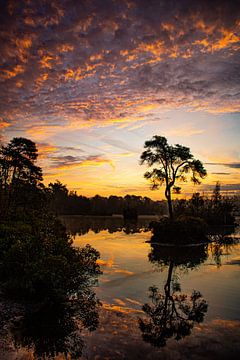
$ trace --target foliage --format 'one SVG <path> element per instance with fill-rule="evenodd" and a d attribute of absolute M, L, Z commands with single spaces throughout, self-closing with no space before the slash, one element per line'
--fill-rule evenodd
<path fill-rule="evenodd" d="M 101 272 L 96 262 L 99 257 L 99 253 L 88 245 L 81 249 L 74 248 L 70 237 L 61 223 L 49 210 L 48 201 L 48 193 L 40 181 L 42 177 L 42 170 L 35 163 L 37 159 L 37 152 L 36 145 L 30 140 L 22 138 L 15 138 L 6 146 L 1 148 L 1 189 L 1 194 L 6 195 L 7 201 L 2 208 L 4 214 L 0 221 L 0 281 L 1 289 L 7 296 L 11 296 L 16 299 L 25 301 L 42 302 L 50 298 L 60 298 L 64 300 L 72 295 L 77 296 L 82 288 Z"/>
<path fill-rule="evenodd" d="M 20 182 L 26 182 L 35 185 L 42 180 L 42 172 L 41 168 L 35 165 L 37 157 L 37 149 L 35 143 L 28 139 L 19 137 L 21 138 L 13 138 L 7 146 L 2 146 L 0 150 L 0 171 L 1 183 L 3 186 L 12 185 L 12 186 Z"/>
<path fill-rule="evenodd" d="M 175 219 L 164 217 L 158 221 L 151 222 L 149 226 L 153 233 L 152 239 L 150 240 L 154 242 L 173 243 L 173 244 L 192 243 L 206 240 L 206 225 L 204 221 L 200 218 L 189 216 L 181 216 Z"/>
<path fill-rule="evenodd" d="M 213 192 L 213 196 L 210 198 L 205 198 L 198 193 L 194 193 L 191 199 L 187 200 L 176 200 L 174 203 L 174 211 L 177 216 L 183 214 L 187 216 L 194 216 L 199 217 L 205 220 L 208 225 L 229 225 L 234 226 L 235 222 L 235 218 L 233 214 L 234 210 L 234 204 L 233 199 L 229 198 L 225 198 L 221 196 L 220 191 L 220 187 L 218 183 Z"/>
<path fill-rule="evenodd" d="M 49 191 L 41 184 L 42 170 L 35 165 L 37 158 L 37 150 L 35 144 L 30 140 L 22 138 L 14 138 L 7 146 L 1 148 L 0 157 L 0 163 L 1 181 L 0 185 L 1 207 L 0 230 L 0 283 L 1 309 L 12 300 L 12 305 L 6 316 L 2 310 L 0 322 L 3 323 L 2 317 L 11 317 L 8 319 L 12 325 L 12 333 L 15 344 L 34 348 L 35 355 L 43 358 L 61 353 L 69 353 L 73 359 L 81 357 L 82 342 L 77 333 L 80 324 L 91 331 L 97 327 L 98 321 L 97 309 L 100 303 L 91 288 L 96 284 L 98 276 L 101 272 L 97 261 L 100 255 L 98 251 L 88 245 L 82 248 L 73 248 L 71 236 L 66 233 L 66 229 L 50 210 Z M 22 311 L 18 314 L 13 313 L 21 304 Z M 56 187 L 52 186 L 51 190 L 56 192 Z"/>
<path fill-rule="evenodd" d="M 89 246 L 83 249 L 79 249 L 72 247 L 72 242 L 70 238 L 66 233 L 65 229 L 58 220 L 49 214 L 44 214 L 38 213 L 34 216 L 29 216 L 28 221 L 20 221 L 14 222 L 10 221 L 0 224 L 0 275 L 1 289 L 9 296 L 26 301 L 44 301 L 50 297 L 60 297 L 64 298 L 72 294 L 78 294 L 83 284 L 86 284 L 91 277 L 100 273 L 99 268 L 96 262 L 99 256 L 98 252 Z"/>
<path fill-rule="evenodd" d="M 189 148 L 178 144 L 173 146 L 168 144 L 167 139 L 164 137 L 155 135 L 152 139 L 145 142 L 144 148 L 146 149 L 141 155 L 141 164 L 145 163 L 150 167 L 157 165 L 158 167 L 154 168 L 150 171 L 147 171 L 144 175 L 145 178 L 150 180 L 152 184 L 152 190 L 157 188 L 165 183 L 165 196 L 168 202 L 169 215 L 172 219 L 173 216 L 172 201 L 171 195 L 173 190 L 178 193 L 180 192 L 180 187 L 175 185 L 176 181 L 187 181 L 187 174 L 191 173 L 191 181 L 195 184 L 200 184 L 200 179 L 204 178 L 207 173 L 200 160 L 196 160 L 191 153 Z"/>
<path fill-rule="evenodd" d="M 36 201 L 35 196 L 39 196 L 39 192 L 38 189 L 42 187 L 41 183 L 42 177 L 42 169 L 36 165 L 37 155 L 37 149 L 35 143 L 28 139 L 22 138 L 13 138 L 7 146 L 1 146 L 0 151 L 0 214 L 3 218 L 13 214 L 21 207 L 21 211 L 25 211 L 25 207 L 31 207 L 31 203 Z"/>

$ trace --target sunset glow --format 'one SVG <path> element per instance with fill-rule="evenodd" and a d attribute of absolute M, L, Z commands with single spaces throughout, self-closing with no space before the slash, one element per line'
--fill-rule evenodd
<path fill-rule="evenodd" d="M 194 2 L 186 0 L 175 2 L 145 0 L 90 0 L 82 1 L 60 0 L 44 1 L 30 0 L 26 1 L 6 1 L 1 5 L 0 22 L 1 52 L 0 79 L 0 141 L 4 144 L 14 137 L 26 137 L 36 142 L 39 153 L 39 164 L 43 169 L 45 185 L 57 179 L 79 194 L 90 196 L 98 194 L 104 196 L 134 194 L 159 199 L 163 198 L 163 191 L 152 192 L 143 176 L 147 167 L 138 165 L 144 142 L 156 134 L 166 137 L 170 144 L 180 144 L 190 147 L 192 154 L 203 162 L 208 172 L 208 176 L 197 189 L 191 183 L 183 184 L 183 197 L 189 196 L 193 191 L 211 192 L 217 180 L 228 194 L 240 193 L 240 167 L 239 127 L 240 99 L 240 7 L 237 2 L 217 1 Z"/>

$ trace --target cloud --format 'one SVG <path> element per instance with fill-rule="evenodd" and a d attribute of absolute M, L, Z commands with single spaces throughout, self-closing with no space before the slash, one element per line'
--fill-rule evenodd
<path fill-rule="evenodd" d="M 111 160 L 105 158 L 100 155 L 78 156 L 66 155 L 64 156 L 52 156 L 51 159 L 51 166 L 50 164 L 51 169 L 58 170 L 66 170 L 74 168 L 76 168 L 84 166 L 99 166 L 103 165 L 108 164 L 113 168 L 115 168 L 114 162 Z"/>
<path fill-rule="evenodd" d="M 240 189 L 240 183 L 236 183 L 238 184 L 221 184 L 221 191 L 239 191 Z M 203 190 L 207 190 L 209 191 L 214 189 L 216 185 L 217 184 L 213 185 L 209 184 L 206 184 L 201 186 L 201 187 Z"/>
<path fill-rule="evenodd" d="M 207 165 L 219 166 L 223 166 L 234 169 L 240 169 L 240 163 L 236 162 L 230 163 L 215 163 L 211 162 L 213 163 L 204 163 Z"/>
<path fill-rule="evenodd" d="M 38 153 L 41 159 L 42 158 L 51 157 L 52 154 L 57 153 L 63 153 L 67 151 L 78 152 L 83 152 L 85 151 L 77 147 L 69 146 L 62 146 L 46 143 L 37 143 Z"/>
<path fill-rule="evenodd" d="M 194 136 L 196 135 L 200 135 L 204 133 L 206 131 L 202 129 L 195 129 L 191 126 L 187 127 L 182 127 L 169 130 L 167 130 L 165 131 L 168 136 L 188 137 Z"/>
<path fill-rule="evenodd" d="M 227 172 L 213 172 L 210 174 L 217 175 L 231 175 L 231 173 Z"/>
<path fill-rule="evenodd" d="M 101 137 L 101 142 L 102 141 L 116 148 L 118 148 L 122 150 L 128 151 L 128 153 L 138 152 L 138 150 L 133 148 L 130 144 L 124 141 L 117 139 L 110 138 L 106 136 L 102 138 Z"/>
<path fill-rule="evenodd" d="M 3 118 L 10 125 L 7 130 L 16 129 L 31 131 L 30 127 L 40 134 L 48 129 L 54 133 L 59 128 L 76 128 L 113 125 L 122 127 L 133 124 L 133 130 L 157 109 L 188 107 L 193 110 L 202 110 L 215 113 L 239 112 L 240 56 L 240 9 L 237 2 L 215 1 L 194 2 L 187 0 L 171 3 L 164 1 L 107 1 L 89 0 L 86 6 L 80 1 L 73 4 L 71 0 L 44 2 L 37 0 L 33 1 L 3 3 L 0 18 L 0 39 L 1 43 L 0 58 L 0 86 L 1 96 L 0 105 Z"/>

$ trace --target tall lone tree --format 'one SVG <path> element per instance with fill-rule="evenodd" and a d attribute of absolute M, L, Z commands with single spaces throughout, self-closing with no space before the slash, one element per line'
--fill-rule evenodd
<path fill-rule="evenodd" d="M 167 139 L 161 136 L 155 135 L 152 139 L 145 142 L 144 148 L 146 149 L 141 155 L 141 159 L 140 163 L 141 165 L 145 163 L 150 167 L 157 166 L 148 171 L 144 175 L 145 178 L 150 180 L 152 184 L 152 189 L 156 189 L 165 183 L 165 196 L 167 200 L 170 219 L 173 218 L 172 191 L 179 193 L 181 188 L 175 185 L 177 180 L 183 181 L 187 181 L 187 175 L 191 173 L 191 181 L 196 184 L 200 184 L 200 179 L 204 178 L 207 174 L 206 170 L 200 160 L 195 159 L 191 153 L 189 148 L 178 144 L 173 146 L 168 144 Z"/>

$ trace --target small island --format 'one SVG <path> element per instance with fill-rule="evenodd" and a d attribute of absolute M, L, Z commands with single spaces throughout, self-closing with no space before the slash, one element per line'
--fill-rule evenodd
<path fill-rule="evenodd" d="M 189 201 L 184 200 L 177 202 L 173 207 L 172 193 L 179 194 L 181 191 L 181 187 L 176 185 L 177 181 L 186 182 L 190 176 L 190 180 L 196 185 L 200 184 L 200 180 L 207 176 L 207 172 L 200 160 L 194 158 L 189 148 L 178 144 L 174 145 L 169 145 L 166 138 L 161 136 L 156 135 L 150 140 L 145 142 L 145 150 L 141 156 L 141 164 L 145 163 L 152 169 L 144 174 L 145 178 L 150 180 L 152 189 L 158 189 L 161 185 L 165 185 L 165 196 L 167 201 L 169 217 L 164 216 L 158 221 L 154 221 L 150 223 L 149 227 L 153 234 L 150 241 L 165 244 L 169 244 L 177 246 L 181 245 L 197 244 L 209 241 L 209 237 L 214 231 L 212 226 L 231 227 L 230 232 L 235 225 L 234 216 L 232 215 L 233 207 L 231 203 L 227 201 L 222 201 L 220 191 L 220 184 L 217 183 L 213 193 L 212 199 L 204 200 L 199 193 L 195 193 Z"/>

